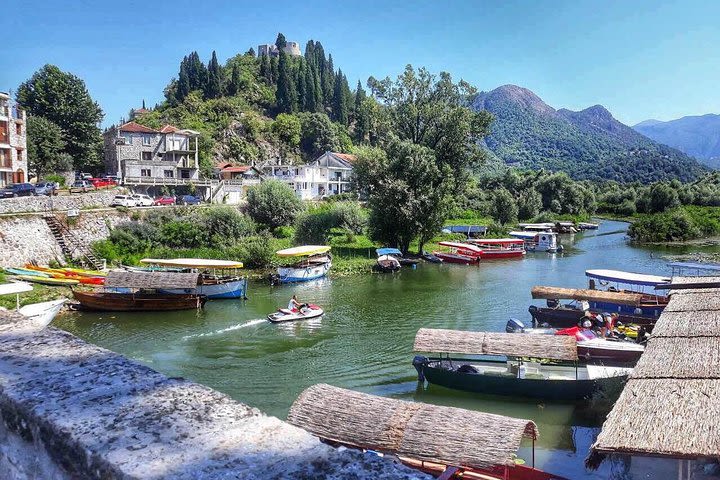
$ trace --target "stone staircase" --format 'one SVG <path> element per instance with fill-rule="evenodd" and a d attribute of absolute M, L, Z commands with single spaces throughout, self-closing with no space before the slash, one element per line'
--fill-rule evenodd
<path fill-rule="evenodd" d="M 85 268 L 100 269 L 104 268 L 104 262 L 97 258 L 91 250 L 86 246 L 84 242 L 71 232 L 63 222 L 53 214 L 43 215 L 43 217 L 67 261 L 78 260 Z"/>

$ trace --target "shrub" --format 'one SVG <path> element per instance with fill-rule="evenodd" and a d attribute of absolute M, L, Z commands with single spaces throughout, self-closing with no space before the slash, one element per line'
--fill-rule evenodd
<path fill-rule="evenodd" d="M 274 229 L 273 232 L 274 237 L 281 239 L 293 238 L 295 234 L 295 228 L 290 226 L 281 226 Z"/>
<path fill-rule="evenodd" d="M 45 176 L 45 180 L 50 182 L 54 182 L 58 183 L 61 187 L 65 187 L 66 183 L 66 180 L 64 176 L 57 174 L 50 174 Z"/>
<path fill-rule="evenodd" d="M 200 222 L 205 228 L 205 232 L 210 241 L 211 245 L 215 246 L 228 245 L 234 243 L 237 239 L 251 235 L 254 231 L 254 226 L 251 221 L 236 209 L 231 207 L 212 207 L 204 210 L 200 216 Z"/>
<path fill-rule="evenodd" d="M 135 254 L 143 252 L 150 248 L 156 232 L 154 228 L 137 222 L 124 222 L 112 230 L 108 238 L 117 248 L 117 256 L 121 256 L 127 253 Z"/>
<path fill-rule="evenodd" d="M 247 268 L 264 268 L 272 264 L 274 252 L 268 235 L 261 235 L 260 236 L 246 237 L 238 247 L 237 254 Z"/>
<path fill-rule="evenodd" d="M 207 233 L 203 227 L 194 222 L 186 220 L 174 220 L 161 226 L 159 232 L 158 241 L 166 246 L 178 248 L 194 248 L 203 245 L 207 240 Z"/>
<path fill-rule="evenodd" d="M 367 212 L 361 208 L 357 202 L 344 201 L 336 203 L 332 208 L 331 213 L 335 218 L 335 225 L 332 227 L 341 227 L 355 234 L 361 234 L 367 225 L 368 217 Z"/>
<path fill-rule="evenodd" d="M 313 210 L 307 211 L 300 215 L 297 221 L 294 242 L 307 244 L 318 243 L 322 244 L 326 242 L 332 228 L 337 226 L 337 217 L 331 208 L 321 208 Z"/>
<path fill-rule="evenodd" d="M 248 190 L 247 201 L 247 210 L 249 215 L 255 222 L 265 225 L 271 229 L 281 226 L 291 225 L 302 210 L 303 206 L 302 202 L 288 185 L 282 182 L 275 180 L 268 180 L 256 186 L 252 187 Z"/>

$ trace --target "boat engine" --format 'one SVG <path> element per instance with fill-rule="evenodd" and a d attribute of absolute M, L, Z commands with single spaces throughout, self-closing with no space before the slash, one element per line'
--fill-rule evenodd
<path fill-rule="evenodd" d="M 416 370 L 418 374 L 418 382 L 424 382 L 425 378 L 423 372 L 423 368 L 428 362 L 428 358 L 420 355 L 416 355 L 413 360 L 412 363 Z"/>
<path fill-rule="evenodd" d="M 539 323 L 537 317 L 536 319 L 536 314 L 538 310 L 537 306 L 533 305 L 531 305 L 528 309 L 529 312 L 532 318 L 532 322 L 534 327 L 537 327 L 538 323 Z"/>
<path fill-rule="evenodd" d="M 509 333 L 523 333 L 525 328 L 523 323 L 521 321 L 517 319 L 512 318 L 507 322 L 506 327 L 506 332 Z"/>

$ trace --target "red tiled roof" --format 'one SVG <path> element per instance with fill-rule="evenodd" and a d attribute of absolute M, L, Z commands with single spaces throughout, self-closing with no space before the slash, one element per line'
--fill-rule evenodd
<path fill-rule="evenodd" d="M 132 121 L 131 121 L 124 124 L 119 127 L 119 131 L 129 132 L 136 133 L 158 133 L 157 131 L 151 128 L 144 126 Z"/>
<path fill-rule="evenodd" d="M 353 163 L 357 159 L 355 155 L 349 154 L 338 153 L 334 152 L 330 152 L 331 154 L 340 158 L 350 163 Z"/>
<path fill-rule="evenodd" d="M 163 126 L 161 130 L 159 131 L 162 133 L 173 133 L 179 131 L 180 129 L 174 126 L 167 124 L 168 125 Z"/>
<path fill-rule="evenodd" d="M 233 166 L 233 164 L 232 162 L 224 161 L 216 161 L 215 163 L 215 167 L 219 169 L 222 169 L 228 167 Z"/>
<path fill-rule="evenodd" d="M 225 173 L 242 173 L 246 172 L 252 168 L 253 167 L 249 166 L 245 165 L 246 166 L 232 166 L 224 168 L 221 171 Z"/>

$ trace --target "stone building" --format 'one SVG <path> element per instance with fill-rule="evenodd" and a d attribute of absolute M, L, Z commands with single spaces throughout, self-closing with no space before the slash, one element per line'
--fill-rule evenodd
<path fill-rule="evenodd" d="M 275 44 L 262 44 L 258 46 L 258 57 L 263 55 L 274 56 L 279 56 L 279 50 Z M 283 47 L 283 51 L 287 54 L 293 56 L 301 56 L 302 54 L 298 42 L 287 41 L 285 47 Z"/>
<path fill-rule="evenodd" d="M 22 183 L 28 180 L 26 124 L 26 113 L 11 101 L 10 96 L 6 93 L 0 92 L 0 187 L 15 183 Z"/>
<path fill-rule="evenodd" d="M 131 121 L 122 125 L 110 127 L 104 134 L 104 160 L 106 173 L 117 174 L 124 184 L 144 184 L 149 183 L 180 184 L 199 179 L 198 142 L 199 133 L 191 130 L 183 130 L 168 124 L 158 131 Z"/>

